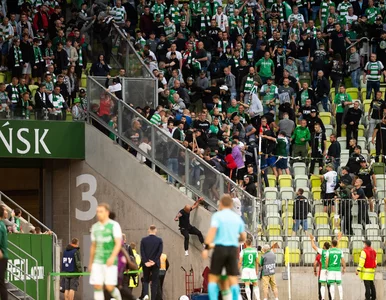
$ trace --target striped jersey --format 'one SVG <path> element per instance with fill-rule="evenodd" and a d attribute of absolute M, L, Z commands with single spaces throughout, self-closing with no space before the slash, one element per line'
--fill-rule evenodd
<path fill-rule="evenodd" d="M 380 81 L 381 74 L 384 67 L 382 63 L 383 62 L 378 61 L 374 62 L 369 61 L 366 65 L 364 70 L 366 71 L 367 75 L 367 77 L 366 77 L 368 81 Z"/>
<path fill-rule="evenodd" d="M 329 12 L 329 8 L 330 6 L 334 6 L 335 8 L 335 3 L 331 1 L 327 2 L 328 1 L 323 1 L 321 4 L 321 14 L 322 20 L 325 20 L 326 17 Z"/>
<path fill-rule="evenodd" d="M 341 16 L 345 16 L 348 15 L 348 9 L 353 6 L 352 5 L 350 2 L 343 2 L 338 5 L 337 9 Z"/>
<path fill-rule="evenodd" d="M 116 7 L 116 6 L 112 8 L 111 11 L 115 13 L 114 18 L 115 22 L 117 22 L 121 23 L 125 21 L 125 19 L 126 11 L 124 7 Z"/>

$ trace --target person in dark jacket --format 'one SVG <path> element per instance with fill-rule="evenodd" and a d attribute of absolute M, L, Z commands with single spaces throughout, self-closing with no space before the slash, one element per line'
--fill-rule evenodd
<path fill-rule="evenodd" d="M 100 55 L 98 61 L 92 64 L 92 66 L 90 70 L 90 75 L 93 76 L 103 76 L 103 77 L 107 76 L 110 70 L 109 69 L 106 62 L 104 60 L 104 55 Z"/>
<path fill-rule="evenodd" d="M 71 244 L 69 244 L 63 254 L 62 263 L 62 272 L 67 273 L 82 273 L 81 253 L 80 255 L 79 241 L 76 237 L 71 240 Z M 65 299 L 73 300 L 75 296 L 75 292 L 77 291 L 79 284 L 79 276 L 71 276 L 67 277 L 63 277 L 61 284 L 61 291 L 64 292 Z"/>
<path fill-rule="evenodd" d="M 63 49 L 63 45 L 60 41 L 57 45 L 57 51 L 53 54 L 55 54 L 54 65 L 55 63 L 55 73 L 57 74 L 61 74 L 63 70 L 67 68 L 69 63 L 67 52 Z"/>
<path fill-rule="evenodd" d="M 325 76 L 324 78 L 324 73 L 323 71 L 319 70 L 317 74 L 316 84 L 315 93 L 315 97 L 316 103 L 321 102 L 323 106 L 324 111 L 329 111 L 328 108 L 328 98 L 330 91 L 330 84 L 327 78 Z"/>
<path fill-rule="evenodd" d="M 362 156 L 361 151 L 361 146 L 357 145 L 354 149 L 354 153 L 350 157 L 348 161 L 346 166 L 349 167 L 350 173 L 355 174 L 357 174 L 361 167 L 360 166 L 360 161 L 366 159 Z"/>
<path fill-rule="evenodd" d="M 328 149 L 327 156 L 331 158 L 334 165 L 334 169 L 337 170 L 337 169 L 340 165 L 341 149 L 340 144 L 337 140 L 337 138 L 335 134 L 331 134 L 333 135 L 330 135 L 330 140 L 331 144 Z"/>
<path fill-rule="evenodd" d="M 23 119 L 29 119 L 33 109 L 34 109 L 34 105 L 30 99 L 30 96 L 28 92 L 26 92 L 22 94 L 16 106 L 15 114 L 17 117 L 21 117 Z"/>
<path fill-rule="evenodd" d="M 302 89 L 297 93 L 296 104 L 299 107 L 301 107 L 305 105 L 306 104 L 306 100 L 309 99 L 311 100 L 312 105 L 315 105 L 315 95 L 313 89 L 310 88 L 307 82 L 303 82 L 305 83 L 302 83 Z"/>
<path fill-rule="evenodd" d="M 162 239 L 156 236 L 157 230 L 156 225 L 151 225 L 148 231 L 149 235 L 141 240 L 140 249 L 143 267 L 144 285 L 144 295 L 148 300 L 149 290 L 149 282 L 152 281 L 151 290 L 151 300 L 155 300 L 157 295 L 159 279 L 160 262 L 160 258 L 163 251 L 163 243 Z"/>
<path fill-rule="evenodd" d="M 359 107 L 359 102 L 355 101 L 353 107 L 349 108 L 345 116 L 344 122 L 346 125 L 346 148 L 349 148 L 349 143 L 351 138 L 355 139 L 356 141 L 358 138 L 358 128 L 360 120 L 362 116 L 363 112 Z"/>
<path fill-rule="evenodd" d="M 35 98 L 35 111 L 37 115 L 37 119 L 41 119 L 44 118 L 44 110 L 48 110 L 50 113 L 54 107 L 51 102 L 46 91 L 46 87 L 43 83 L 39 85 L 39 89 L 36 91 Z"/>
<path fill-rule="evenodd" d="M 308 200 L 303 196 L 304 190 L 300 187 L 297 192 L 297 196 L 295 199 L 293 209 L 293 223 L 294 221 L 293 230 L 293 236 L 296 236 L 297 231 L 299 230 L 299 226 L 301 225 L 306 234 L 308 229 L 307 218 L 310 209 Z"/>
<path fill-rule="evenodd" d="M 315 131 L 315 124 L 319 124 L 322 130 L 322 132 L 325 132 L 325 127 L 322 120 L 318 117 L 317 112 L 318 111 L 314 108 L 312 108 L 310 112 L 305 118 L 307 121 L 307 125 L 311 133 L 314 133 Z"/>

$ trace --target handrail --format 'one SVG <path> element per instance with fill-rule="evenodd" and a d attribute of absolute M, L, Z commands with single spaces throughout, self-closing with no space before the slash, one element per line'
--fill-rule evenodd
<path fill-rule="evenodd" d="M 176 141 L 170 138 L 167 134 L 151 123 L 123 100 L 119 99 L 113 94 L 106 90 L 104 86 L 97 81 L 94 77 L 89 76 L 88 79 L 98 86 L 114 100 L 119 105 L 129 110 L 135 116 L 150 127 L 152 131 L 152 137 L 156 133 L 166 138 L 180 149 L 186 151 L 186 157 L 190 156 L 194 158 L 202 165 L 210 170 L 224 182 L 228 182 L 239 194 L 251 199 L 257 199 L 239 187 L 236 183 L 232 181 L 222 173 L 221 173 L 210 165 L 204 160 L 193 152 L 186 148 Z M 151 154 L 145 153 L 136 145 L 135 145 L 128 139 L 119 132 L 120 127 L 118 125 L 118 132 L 113 130 L 99 119 L 99 117 L 88 108 L 88 113 L 91 118 L 96 121 L 109 131 L 113 133 L 143 155 L 153 163 L 162 169 L 168 174 L 173 177 L 177 176 L 171 173 L 161 164 L 157 160 L 153 158 Z M 196 195 L 203 196 L 202 193 L 189 183 L 185 181 L 184 186 Z M 210 202 L 208 198 L 207 203 L 214 208 L 217 209 L 217 204 Z M 89 99 L 88 104 L 91 105 L 92 99 Z M 91 88 L 91 84 L 87 84 L 88 88 Z M 119 116 L 118 119 L 122 119 Z"/>
<path fill-rule="evenodd" d="M 36 299 L 39 299 L 39 283 L 38 272 L 35 272 L 35 278 L 32 276 L 28 274 L 27 265 L 28 264 L 24 264 L 24 269 L 25 267 L 24 274 L 24 299 L 26 299 L 27 292 L 26 291 L 26 279 L 27 275 L 28 277 L 36 282 Z M 36 259 L 21 248 L 15 244 L 8 240 L 8 244 L 15 248 L 22 253 L 35 262 L 36 271 L 38 267 L 38 263 L 37 259 Z M 14 255 L 16 257 L 22 260 L 26 260 L 26 258 L 24 258 L 17 254 L 12 250 L 8 248 L 8 251 Z M 21 271 L 22 271 L 22 269 L 10 263 L 13 268 L 15 268 Z M 20 279 L 19 277 L 12 274 L 14 276 Z"/>
<path fill-rule="evenodd" d="M 366 41 L 369 42 L 369 39 L 366 37 L 362 37 L 362 38 L 351 44 L 346 48 L 346 51 L 350 50 L 350 49 L 359 43 L 364 40 L 368 40 Z"/>
<path fill-rule="evenodd" d="M 2 201 L 2 197 L 5 197 L 10 203 L 18 208 L 24 213 L 28 216 L 27 221 L 29 224 L 33 224 L 30 221 L 31 219 L 43 228 L 48 231 L 50 231 L 53 237 L 53 258 L 52 256 L 53 264 L 53 269 L 55 269 L 56 265 L 56 259 L 54 254 L 55 252 L 55 245 L 59 244 L 58 243 L 58 239 L 56 234 L 49 228 L 44 224 L 37 219 L 31 214 L 29 212 L 19 205 L 5 194 L 1 191 L 0 192 L 0 201 Z"/>
<path fill-rule="evenodd" d="M 140 57 L 135 49 L 132 44 L 130 40 L 128 40 L 126 35 L 124 34 L 123 33 L 121 29 L 117 24 L 113 23 L 112 23 L 114 27 L 121 37 L 122 38 L 124 39 L 138 60 L 139 60 L 143 67 L 145 67 L 151 78 L 154 78 L 152 79 L 156 80 L 156 78 L 149 68 L 144 62 L 142 58 Z"/>

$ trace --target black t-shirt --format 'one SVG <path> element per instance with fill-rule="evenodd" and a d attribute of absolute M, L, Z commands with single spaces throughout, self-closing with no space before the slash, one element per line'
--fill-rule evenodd
<path fill-rule="evenodd" d="M 346 33 L 343 31 L 342 30 L 338 32 L 336 30 L 331 33 L 332 46 L 331 44 L 333 50 L 340 51 L 345 51 L 345 44 Z"/>
<path fill-rule="evenodd" d="M 355 188 L 354 193 L 356 192 L 359 196 L 358 200 L 365 200 L 366 198 L 364 191 L 362 188 L 358 188 L 360 189 L 356 189 Z"/>
<path fill-rule="evenodd" d="M 183 209 L 182 208 L 179 212 L 181 215 L 179 219 L 179 226 L 180 228 L 189 229 L 191 227 L 190 220 L 190 213 L 191 209 L 189 212 L 187 212 Z"/>
<path fill-rule="evenodd" d="M 371 118 L 374 119 L 378 119 L 376 120 L 382 119 L 383 115 L 383 110 L 386 109 L 386 105 L 384 100 L 378 100 L 374 99 L 371 101 L 370 108 L 372 108 Z"/>
<path fill-rule="evenodd" d="M 312 142 L 311 148 L 312 146 L 312 154 L 318 154 L 322 155 L 325 149 L 324 146 L 324 141 L 326 140 L 326 136 L 324 132 L 322 131 L 318 133 L 314 132 L 312 135 L 312 137 L 311 144 Z"/>
<path fill-rule="evenodd" d="M 376 140 L 381 142 L 382 140 L 383 144 L 386 144 L 386 124 L 380 123 L 378 124 L 377 124 L 375 128 L 378 129 L 376 137 Z M 381 135 L 382 133 L 382 137 Z"/>
<path fill-rule="evenodd" d="M 168 51 L 167 49 L 170 47 L 170 43 L 168 41 L 162 42 L 160 41 L 157 46 L 156 54 L 158 59 L 161 60 L 165 60 L 166 56 L 166 55 Z"/>
<path fill-rule="evenodd" d="M 206 57 L 207 57 L 207 53 L 205 49 L 199 49 L 198 51 L 197 49 L 196 55 L 196 59 L 200 59 Z M 200 61 L 201 67 L 206 67 L 207 65 L 207 61 Z"/>
<path fill-rule="evenodd" d="M 209 130 L 210 124 L 207 120 L 202 121 L 200 120 L 195 120 L 194 124 L 194 128 L 207 132 Z"/>
<path fill-rule="evenodd" d="M 309 51 L 311 43 L 309 38 L 305 39 L 301 38 L 298 44 L 298 57 L 305 57 L 309 55 Z"/>

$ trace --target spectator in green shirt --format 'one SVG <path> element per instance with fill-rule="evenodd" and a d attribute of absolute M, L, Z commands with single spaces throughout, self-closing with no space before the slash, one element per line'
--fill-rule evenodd
<path fill-rule="evenodd" d="M 7 299 L 8 295 L 8 292 L 5 283 L 5 277 L 7 269 L 8 255 L 8 246 L 7 229 L 4 223 L 4 220 L 6 220 L 8 216 L 8 213 L 6 209 L 3 205 L 0 205 L 0 299 Z"/>
<path fill-rule="evenodd" d="M 270 57 L 270 53 L 268 51 L 266 52 L 265 53 L 263 58 L 262 58 L 256 63 L 255 68 L 260 70 L 259 71 L 258 73 L 261 78 L 263 82 L 263 84 L 266 84 L 269 77 L 270 79 L 274 74 L 274 63 Z"/>
<path fill-rule="evenodd" d="M 227 110 L 227 115 L 229 119 L 233 113 L 238 112 L 239 106 L 239 104 L 236 99 L 232 99 L 231 101 L 231 105 Z"/>
<path fill-rule="evenodd" d="M 309 130 L 307 126 L 307 120 L 303 119 L 300 122 L 300 126 L 297 126 L 294 131 L 294 132 L 291 137 L 291 141 L 293 141 L 293 154 L 292 152 L 293 157 L 297 157 L 299 156 L 304 159 L 308 154 L 307 144 L 310 139 L 311 139 L 311 135 Z"/>
<path fill-rule="evenodd" d="M 350 95 L 346 93 L 346 89 L 345 88 L 342 84 L 339 89 L 339 93 L 336 94 L 333 105 L 333 112 L 335 111 L 336 122 L 337 128 L 337 137 L 341 137 L 341 130 L 343 115 L 346 107 L 348 108 L 352 103 L 352 99 Z"/>

